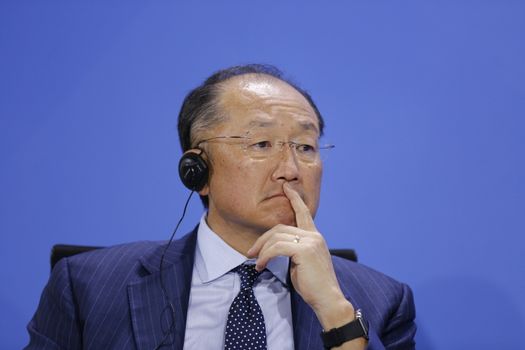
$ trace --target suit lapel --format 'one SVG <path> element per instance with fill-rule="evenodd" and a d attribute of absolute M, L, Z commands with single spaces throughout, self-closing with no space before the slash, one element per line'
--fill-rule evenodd
<path fill-rule="evenodd" d="M 294 334 L 294 347 L 298 350 L 313 350 L 324 349 L 324 347 L 320 335 L 322 328 L 313 310 L 302 298 L 293 287 L 290 277 L 288 277 L 289 284 L 291 287 L 291 299 Z M 351 296 L 349 290 L 342 288 L 343 293 L 346 299 L 356 305 Z M 341 287 L 345 285 L 341 279 L 344 276 L 339 276 L 337 267 L 336 269 L 337 261 L 333 261 L 335 270 Z"/>
<path fill-rule="evenodd" d="M 315 314 L 309 305 L 305 303 L 301 296 L 297 293 L 292 286 L 291 291 L 292 312 L 294 333 L 294 348 L 300 350 L 316 350 L 324 348 L 319 335 L 322 329 L 320 324 Z"/>
<path fill-rule="evenodd" d="M 192 274 L 197 232 L 196 228 L 192 233 L 173 243 L 166 252 L 163 265 L 162 277 L 165 289 L 173 308 L 175 319 L 173 331 L 166 337 L 172 318 L 172 312 L 163 292 L 160 281 L 160 260 L 166 245 L 159 246 L 151 253 L 140 259 L 145 271 L 145 276 L 133 282 L 128 285 L 128 296 L 135 340 L 139 350 L 149 350 L 154 349 L 160 344 L 173 344 L 166 348 L 179 349 L 183 348 L 184 337 Z"/>

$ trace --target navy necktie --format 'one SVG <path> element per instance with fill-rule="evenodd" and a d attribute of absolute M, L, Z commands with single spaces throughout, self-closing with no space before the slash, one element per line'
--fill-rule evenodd
<path fill-rule="evenodd" d="M 255 265 L 247 265 L 243 264 L 238 266 L 233 270 L 240 275 L 241 285 L 239 293 L 235 298 L 230 307 L 226 324 L 225 341 L 225 350 L 230 350 L 267 349 L 266 332 L 262 311 L 255 297 L 253 290 L 253 285 L 260 273 L 255 270 Z"/>

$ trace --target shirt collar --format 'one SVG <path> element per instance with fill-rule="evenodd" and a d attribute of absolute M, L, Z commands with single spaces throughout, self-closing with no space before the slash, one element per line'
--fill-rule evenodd
<path fill-rule="evenodd" d="M 224 275 L 237 266 L 246 262 L 251 263 L 255 263 L 255 259 L 249 259 L 242 254 L 236 251 L 220 238 L 216 233 L 211 230 L 206 221 L 207 213 L 204 213 L 200 220 L 197 236 L 197 253 L 195 257 L 195 267 L 202 283 L 208 283 Z M 287 278 L 289 262 L 289 257 L 279 256 L 270 260 L 266 268 L 284 285 L 287 286 Z"/>

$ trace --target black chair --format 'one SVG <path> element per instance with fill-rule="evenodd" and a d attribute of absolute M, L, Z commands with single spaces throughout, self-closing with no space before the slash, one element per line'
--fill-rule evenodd
<path fill-rule="evenodd" d="M 353 249 L 330 249 L 331 256 L 332 255 L 334 255 L 351 261 L 358 262 L 357 252 Z"/>
<path fill-rule="evenodd" d="M 98 246 L 87 246 L 75 245 L 57 244 L 52 247 L 51 254 L 51 270 L 59 260 L 63 258 L 75 255 L 81 253 L 93 250 L 103 248 Z M 330 252 L 333 255 L 341 257 L 352 261 L 357 262 L 358 260 L 356 252 L 352 249 L 331 249 Z"/>
<path fill-rule="evenodd" d="M 94 246 L 68 245 L 66 244 L 57 244 L 52 247 L 51 251 L 51 255 L 50 259 L 51 269 L 55 266 L 58 261 L 65 257 L 67 257 L 97 249 L 103 248 L 104 247 Z"/>

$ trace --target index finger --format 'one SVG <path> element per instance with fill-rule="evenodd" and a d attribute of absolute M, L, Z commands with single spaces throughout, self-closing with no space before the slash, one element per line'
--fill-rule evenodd
<path fill-rule="evenodd" d="M 294 211 L 296 220 L 297 227 L 302 229 L 309 230 L 316 230 L 315 225 L 309 209 L 296 191 L 290 187 L 288 183 L 283 183 L 283 189 L 285 194 L 289 200 Z"/>

